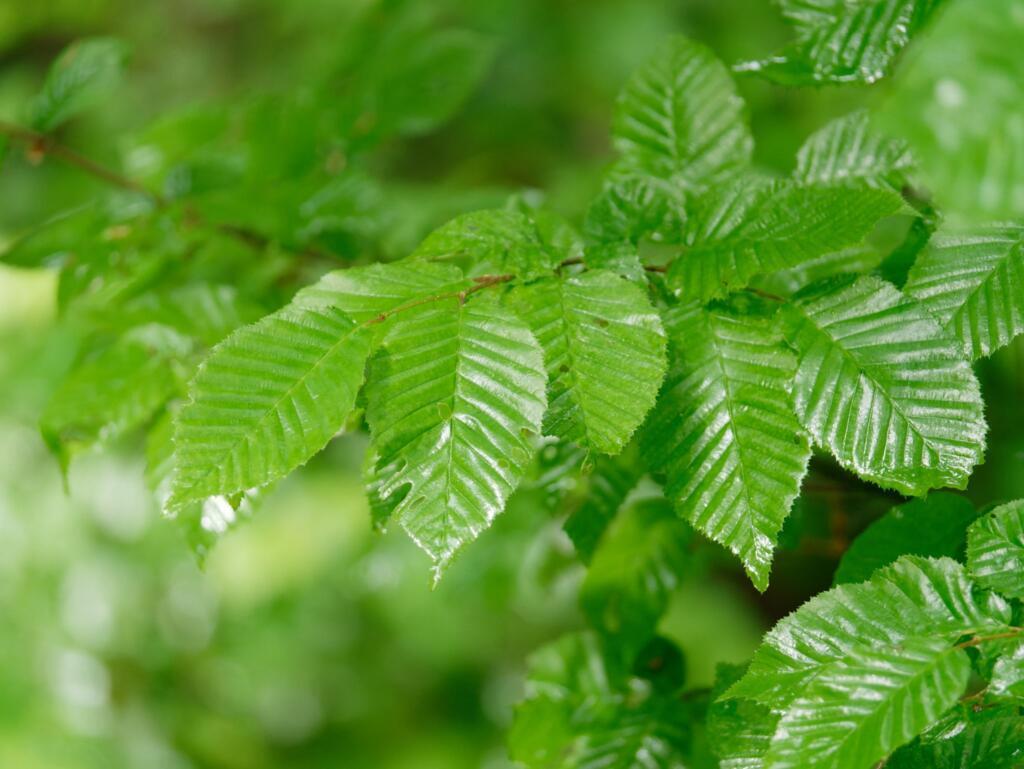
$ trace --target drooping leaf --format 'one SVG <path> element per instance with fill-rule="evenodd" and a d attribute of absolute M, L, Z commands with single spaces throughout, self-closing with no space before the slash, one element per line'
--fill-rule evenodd
<path fill-rule="evenodd" d="M 59 458 L 65 471 L 74 454 L 91 447 L 113 441 L 145 423 L 181 386 L 172 362 L 177 355 L 187 351 L 187 341 L 146 328 L 134 334 L 126 335 L 97 355 L 85 360 L 70 372 L 51 397 L 41 417 L 41 429 L 46 442 Z"/>
<path fill-rule="evenodd" d="M 581 560 L 588 564 L 608 527 L 645 472 L 645 468 L 640 461 L 635 444 L 630 444 L 625 451 L 614 457 L 598 456 L 594 462 L 591 470 L 585 477 L 585 493 L 582 501 L 567 519 L 564 528 Z"/>
<path fill-rule="evenodd" d="M 766 589 L 776 540 L 799 489 L 810 455 L 809 443 L 794 414 L 788 386 L 796 369 L 796 357 L 787 349 L 766 308 L 757 302 L 739 300 L 731 305 L 716 305 L 706 309 L 692 303 L 674 308 L 668 318 L 673 363 L 658 403 L 642 434 L 640 443 L 650 467 L 666 475 L 665 494 L 696 528 L 738 555 L 756 588 Z"/>
<path fill-rule="evenodd" d="M 435 261 L 445 260 L 463 267 L 467 274 L 477 275 L 490 274 L 511 274 L 524 280 L 550 274 L 561 261 L 561 256 L 545 246 L 533 221 L 521 212 L 504 209 L 494 209 L 468 213 L 457 217 L 431 233 L 414 252 L 412 259 Z"/>
<path fill-rule="evenodd" d="M 727 70 L 706 47 L 682 37 L 675 37 L 662 46 L 652 57 L 649 63 L 636 72 L 619 97 L 613 129 L 613 144 L 621 156 L 617 168 L 628 175 L 647 175 L 685 188 L 702 187 L 749 164 L 754 143 L 746 123 L 745 107 Z"/>
<path fill-rule="evenodd" d="M 831 122 L 808 138 L 797 154 L 797 162 L 793 177 L 802 184 L 829 184 L 862 183 L 875 187 L 900 188 L 914 165 L 914 160 L 909 146 L 905 141 L 880 134 L 870 126 L 867 111 L 859 110 Z"/>
<path fill-rule="evenodd" d="M 974 523 L 968 531 L 967 559 L 968 567 L 973 577 L 981 584 L 1010 598 L 1024 598 L 1024 501 L 1018 500 L 998 507 Z"/>
<path fill-rule="evenodd" d="M 903 205 L 898 195 L 890 190 L 843 186 L 801 186 L 791 183 L 745 178 L 723 186 L 697 200 L 690 210 L 688 248 L 673 262 L 668 275 L 669 285 L 684 297 L 707 301 L 748 285 L 753 277 L 793 268 L 837 251 L 860 244 L 882 219 L 899 212 Z"/>
<path fill-rule="evenodd" d="M 777 82 L 785 84 L 872 83 L 888 74 L 897 56 L 924 27 L 945 0 L 777 0 L 781 10 L 793 26 L 797 39 L 778 54 L 764 61 L 748 62 L 737 67 L 740 71 L 754 72 Z"/>
<path fill-rule="evenodd" d="M 905 289 L 942 323 L 944 328 L 961 341 L 971 359 L 989 356 L 1024 331 L 1024 225 L 994 225 L 960 233 L 938 233 L 919 255 L 909 274 Z"/>
<path fill-rule="evenodd" d="M 920 306 L 900 294 L 893 286 L 871 276 L 852 281 L 841 281 L 816 290 L 783 310 L 784 331 L 800 359 L 794 389 L 797 415 L 817 445 L 827 448 L 843 466 L 871 482 L 917 496 L 936 486 L 964 487 L 973 466 L 982 460 L 986 429 L 978 382 L 956 344 Z"/>
<path fill-rule="evenodd" d="M 545 434 L 566 438 L 594 451 L 611 454 L 620 452 L 654 403 L 665 369 L 665 337 L 660 318 L 641 288 L 612 273 L 594 270 L 571 277 L 547 279 L 519 288 L 513 296 L 513 306 L 530 327 L 543 348 L 548 376 L 548 410 L 544 425 Z"/>
<path fill-rule="evenodd" d="M 766 636 L 744 677 L 727 691 L 726 697 L 750 698 L 781 709 L 791 704 L 820 673 L 859 650 L 875 649 L 880 653 L 896 650 L 908 638 L 944 639 L 950 645 L 963 634 L 1005 631 L 1010 619 L 1010 608 L 999 595 L 979 593 L 961 565 L 949 558 L 925 559 L 907 555 L 890 566 L 877 570 L 868 582 L 836 587 L 811 599 L 792 614 L 780 621 Z"/>
<path fill-rule="evenodd" d="M 1024 756 L 1024 720 L 1015 706 L 976 711 L 966 709 L 912 743 L 896 751 L 885 765 L 887 769 L 1018 769 Z"/>
<path fill-rule="evenodd" d="M 903 555 L 938 557 L 945 556 L 962 560 L 968 528 L 978 515 L 966 497 L 941 492 L 930 494 L 927 498 L 913 501 L 892 508 L 857 537 L 843 555 L 834 577 L 834 585 L 866 581 L 878 568 L 889 565 Z"/>
<path fill-rule="evenodd" d="M 630 678 L 628 671 L 606 657 L 596 636 L 590 632 L 563 637 L 531 656 L 525 700 L 518 705 L 509 739 L 510 753 L 514 759 L 533 769 L 675 769 L 684 765 L 690 746 L 690 715 L 673 694 L 659 692 Z"/>
<path fill-rule="evenodd" d="M 123 42 L 112 38 L 92 38 L 77 41 L 67 48 L 52 65 L 41 90 L 32 103 L 30 111 L 30 122 L 33 128 L 42 132 L 51 131 L 81 111 L 88 108 L 110 93 L 120 80 L 127 58 L 127 48 Z"/>
<path fill-rule="evenodd" d="M 229 496 L 258 488 L 283 477 L 318 453 L 344 424 L 361 386 L 373 330 L 358 324 L 336 307 L 307 307 L 295 303 L 238 330 L 214 348 L 190 384 L 190 400 L 177 416 L 175 433 L 176 471 L 169 507 L 175 508 L 214 496 Z"/>
<path fill-rule="evenodd" d="M 782 716 L 765 759 L 766 766 L 775 769 L 801 769 L 812 766 L 828 769 L 867 769 L 935 723 L 943 713 L 954 705 L 965 689 L 970 671 L 970 662 L 965 650 L 954 647 L 945 638 L 911 637 L 901 640 L 897 648 L 866 646 L 851 650 L 840 660 L 824 668 Z"/>
<path fill-rule="evenodd" d="M 436 578 L 460 547 L 475 538 L 499 514 L 524 473 L 534 449 L 529 436 L 539 433 L 545 406 L 545 378 L 542 351 L 524 324 L 488 296 L 479 296 L 465 302 L 453 298 L 415 307 L 401 314 L 372 363 L 367 391 L 367 417 L 372 431 L 381 495 L 390 501 L 394 517 L 433 561 Z"/>
<path fill-rule="evenodd" d="M 693 530 L 676 515 L 664 499 L 643 500 L 622 510 L 609 527 L 594 554 L 580 589 L 581 606 L 591 625 L 612 639 L 617 649 L 630 660 L 655 635 L 657 624 L 667 606 L 669 598 L 681 581 L 689 562 L 687 550 Z"/>

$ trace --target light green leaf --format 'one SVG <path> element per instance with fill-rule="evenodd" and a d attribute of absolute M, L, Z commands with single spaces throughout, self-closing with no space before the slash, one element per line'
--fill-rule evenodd
<path fill-rule="evenodd" d="M 636 487 L 645 472 L 634 443 L 629 445 L 625 451 L 614 457 L 598 456 L 585 480 L 585 485 L 582 502 L 566 520 L 564 528 L 583 563 L 589 563 L 607 528 L 616 515 L 628 496 Z"/>
<path fill-rule="evenodd" d="M 934 557 L 945 556 L 962 560 L 968 528 L 978 515 L 966 497 L 940 492 L 930 494 L 927 498 L 913 501 L 892 508 L 857 537 L 843 555 L 835 574 L 834 584 L 852 583 L 867 580 L 877 569 L 890 564 L 903 555 Z"/>
<path fill-rule="evenodd" d="M 951 644 L 963 634 L 1005 631 L 1010 621 L 1010 609 L 1005 600 L 993 594 L 979 593 L 959 563 L 947 558 L 929 559 L 907 556 L 876 572 L 868 582 L 838 586 L 809 600 L 794 613 L 784 618 L 767 634 L 744 677 L 727 691 L 725 696 L 751 699 L 783 709 L 795 700 L 808 684 L 835 662 L 847 659 L 857 650 L 895 651 L 908 637 L 944 639 Z"/>
<path fill-rule="evenodd" d="M 168 337 L 147 328 L 135 334 L 125 336 L 98 354 L 83 361 L 69 373 L 53 394 L 41 417 L 41 429 L 46 442 L 57 455 L 65 472 L 74 455 L 83 450 L 113 441 L 147 422 L 179 388 L 180 383 L 171 362 L 183 349 L 178 347 L 184 340 Z"/>
<path fill-rule="evenodd" d="M 898 189 L 904 184 L 906 176 L 914 166 L 914 160 L 909 146 L 905 141 L 880 134 L 870 126 L 867 111 L 859 110 L 831 122 L 808 138 L 797 154 L 797 164 L 793 175 L 796 180 L 804 184 L 830 184 L 863 183 L 873 187 L 886 187 Z"/>
<path fill-rule="evenodd" d="M 1024 226 L 1015 224 L 986 226 L 965 232 L 937 233 L 918 257 L 909 274 L 905 290 L 935 316 L 949 333 L 959 339 L 972 359 L 988 356 L 1024 332 Z"/>
<path fill-rule="evenodd" d="M 627 175 L 645 175 L 686 188 L 702 187 L 749 164 L 753 147 L 753 140 L 746 122 L 746 111 L 727 70 L 706 47 L 682 37 L 674 37 L 657 51 L 648 64 L 635 73 L 619 97 L 613 129 L 613 144 L 621 156 L 617 168 Z"/>
<path fill-rule="evenodd" d="M 765 760 L 765 769 L 803 769 L 810 766 L 822 769 L 869 769 L 879 760 L 935 723 L 943 713 L 954 705 L 965 690 L 970 672 L 970 661 L 965 650 L 953 647 L 943 638 L 913 637 L 901 640 L 897 648 L 866 646 L 852 650 L 840 660 L 824 668 L 791 705 L 780 720 Z"/>
<path fill-rule="evenodd" d="M 464 302 L 452 299 L 419 306 L 402 314 L 386 338 L 383 349 L 372 362 L 367 390 L 367 417 L 373 436 L 372 448 L 379 454 L 377 469 L 382 497 L 389 500 L 395 518 L 432 559 L 436 578 L 462 545 L 476 538 L 502 510 L 507 499 L 521 479 L 534 450 L 529 437 L 539 433 L 545 406 L 545 376 L 541 349 L 524 324 L 486 295 Z"/>
<path fill-rule="evenodd" d="M 594 451 L 611 454 L 621 451 L 655 402 L 665 367 L 665 337 L 660 318 L 641 288 L 610 272 L 593 270 L 568 278 L 551 278 L 518 288 L 513 295 L 513 306 L 535 334 L 543 349 L 548 377 L 548 410 L 544 424 L 545 434 L 566 438 Z"/>
<path fill-rule="evenodd" d="M 897 194 L 888 190 L 842 186 L 801 186 L 788 182 L 772 182 L 751 177 L 722 186 L 697 201 L 691 208 L 689 247 L 673 262 L 668 275 L 669 284 L 681 296 L 706 301 L 747 285 L 754 277 L 797 267 L 828 254 L 860 244 L 881 220 L 900 211 L 904 204 Z"/>
<path fill-rule="evenodd" d="M 796 369 L 796 358 L 787 350 L 764 305 L 738 298 L 732 306 L 715 305 L 708 309 L 686 304 L 673 309 L 667 319 L 672 347 L 672 367 L 656 406 L 641 435 L 641 448 L 651 468 L 666 475 L 665 493 L 681 514 L 697 528 L 738 555 L 756 588 L 765 590 L 777 537 L 797 495 L 810 455 L 809 443 L 793 412 L 789 384 Z"/>
<path fill-rule="evenodd" d="M 0 262 L 17 267 L 32 268 L 62 266 L 71 254 L 80 249 L 82 243 L 98 239 L 107 223 L 107 217 L 93 205 L 87 204 L 53 214 L 47 219 L 10 239 L 0 250 Z"/>
<path fill-rule="evenodd" d="M 123 42 L 112 38 L 91 38 L 77 41 L 69 46 L 56 60 L 49 71 L 42 89 L 32 103 L 30 111 L 30 122 L 33 128 L 42 132 L 51 131 L 78 113 L 94 104 L 109 94 L 120 81 L 127 58 L 127 48 Z"/>
<path fill-rule="evenodd" d="M 1018 769 L 1024 756 L 1024 719 L 1020 715 L 1019 709 L 1002 707 L 977 711 L 967 709 L 944 722 L 918 740 L 896 751 L 885 765 L 886 769 Z"/>
<path fill-rule="evenodd" d="M 970 573 L 981 584 L 1010 598 L 1024 598 L 1024 500 L 1018 500 L 998 507 L 974 523 L 968 531 L 967 560 Z"/>
<path fill-rule="evenodd" d="M 190 385 L 190 400 L 176 418 L 176 475 L 169 505 L 172 509 L 213 496 L 228 496 L 254 489 L 281 478 L 310 459 L 342 428 L 362 383 L 365 363 L 370 350 L 372 332 L 334 307 L 308 307 L 290 305 L 252 325 L 241 328 L 215 347 L 200 367 Z"/>
<path fill-rule="evenodd" d="M 766 61 L 748 62 L 737 67 L 739 71 L 754 72 L 782 84 L 873 83 L 888 74 L 897 56 L 925 25 L 944 0 L 778 0 L 778 5 L 795 29 L 797 40 Z"/>
<path fill-rule="evenodd" d="M 431 233 L 411 256 L 415 260 L 438 261 L 444 260 L 462 267 L 471 275 L 496 274 L 511 274 L 524 280 L 550 274 L 562 259 L 561 255 L 546 247 L 533 220 L 521 212 L 504 209 L 494 209 L 468 213 L 457 217 Z"/>
<path fill-rule="evenodd" d="M 841 465 L 867 480 L 917 496 L 936 486 L 965 487 L 972 468 L 982 460 L 986 429 L 978 382 L 957 345 L 919 305 L 903 296 L 894 286 L 871 276 L 852 281 L 840 281 L 820 289 L 783 308 L 784 333 L 800 358 L 794 388 L 797 415 L 816 443 L 832 452 Z"/>
<path fill-rule="evenodd" d="M 604 535 L 589 565 L 580 593 L 581 606 L 591 625 L 612 639 L 617 649 L 630 659 L 655 635 L 657 624 L 667 606 L 669 598 L 679 584 L 689 564 L 688 548 L 693 530 L 675 515 L 670 505 L 665 500 L 649 499 L 635 504 L 621 511 Z"/>
<path fill-rule="evenodd" d="M 1024 642 L 1020 642 L 1008 653 L 1000 657 L 995 663 L 988 689 L 989 694 L 1000 700 L 1013 702 L 1020 705 L 1024 705 Z"/>

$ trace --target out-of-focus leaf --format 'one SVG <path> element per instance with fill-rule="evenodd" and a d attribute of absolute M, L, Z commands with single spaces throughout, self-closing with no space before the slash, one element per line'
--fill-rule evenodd
<path fill-rule="evenodd" d="M 708 709 L 707 728 L 712 750 L 720 760 L 720 769 L 764 769 L 763 760 L 780 717 L 767 706 L 750 700 L 740 699 L 718 699 L 722 694 L 743 675 L 745 668 L 741 665 L 720 664 L 717 669 L 711 704 Z"/>
<path fill-rule="evenodd" d="M 30 111 L 30 122 L 33 128 L 42 132 L 49 132 L 78 113 L 92 106 L 110 93 L 120 81 L 127 58 L 127 47 L 122 41 L 111 38 L 92 38 L 80 40 L 72 44 L 59 56 L 52 66 L 40 92 L 32 103 Z"/>
<path fill-rule="evenodd" d="M 589 563 L 608 527 L 629 495 L 636 487 L 645 470 L 633 443 L 616 457 L 598 456 L 585 478 L 583 500 L 567 519 L 564 528 L 583 563 Z"/>

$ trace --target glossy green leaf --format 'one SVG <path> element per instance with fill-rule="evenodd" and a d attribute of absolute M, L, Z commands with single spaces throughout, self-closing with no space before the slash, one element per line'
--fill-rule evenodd
<path fill-rule="evenodd" d="M 718 665 L 707 720 L 708 735 L 712 750 L 720 760 L 719 769 L 764 769 L 764 759 L 780 716 L 764 704 L 744 699 L 718 699 L 722 694 L 744 674 L 744 666 L 723 664 Z"/>
<path fill-rule="evenodd" d="M 1024 719 L 1017 708 L 1002 707 L 977 711 L 967 709 L 948 719 L 918 740 L 896 751 L 885 765 L 886 769 L 1017 769 L 1024 758 Z"/>
<path fill-rule="evenodd" d="M 934 236 L 918 257 L 909 273 L 905 291 L 916 299 L 942 323 L 943 327 L 960 341 L 971 358 L 987 357 L 1024 331 L 1024 226 L 1007 224 L 978 228 L 965 232 L 942 232 Z"/>
<path fill-rule="evenodd" d="M 381 480 L 380 492 L 393 509 L 393 517 L 432 558 L 436 578 L 462 545 L 476 538 L 501 511 L 522 477 L 535 449 L 529 438 L 539 433 L 545 406 L 545 374 L 541 349 L 525 325 L 486 294 L 464 302 L 454 298 L 419 306 L 402 313 L 371 365 L 367 393 L 367 417 L 373 436 L 373 450 L 378 453 L 377 475 Z"/>
<path fill-rule="evenodd" d="M 795 29 L 796 41 L 765 61 L 743 63 L 738 69 L 759 74 L 772 80 L 785 84 L 872 83 L 889 73 L 897 56 L 922 29 L 945 0 L 777 0 L 779 7 Z"/>
<path fill-rule="evenodd" d="M 783 308 L 784 334 L 800 357 L 794 389 L 797 415 L 817 445 L 827 448 L 844 467 L 868 480 L 915 496 L 937 486 L 965 487 L 972 468 L 982 460 L 986 430 L 978 381 L 955 343 L 919 305 L 903 296 L 892 285 L 871 276 L 852 281 L 841 281 L 822 288 Z"/>
<path fill-rule="evenodd" d="M 901 139 L 886 136 L 871 128 L 867 111 L 861 110 L 832 121 L 809 137 L 798 152 L 794 178 L 804 184 L 829 184 L 864 183 L 874 187 L 891 187 L 899 189 L 914 166 L 914 161 L 909 145 Z"/>
<path fill-rule="evenodd" d="M 988 691 L 994 698 L 1015 703 L 1019 705 L 1024 705 L 1024 640 L 995 662 L 989 684 Z"/>
<path fill-rule="evenodd" d="M 790 269 L 837 251 L 860 244 L 881 220 L 900 211 L 903 203 L 897 194 L 889 190 L 843 186 L 801 186 L 787 182 L 771 182 L 751 177 L 720 187 L 697 201 L 690 209 L 689 246 L 673 263 L 668 274 L 669 285 L 682 296 L 706 301 L 748 285 L 754 277 Z"/>
<path fill-rule="evenodd" d="M 31 104 L 30 119 L 32 127 L 41 132 L 51 131 L 79 112 L 90 107 L 109 94 L 119 82 L 127 59 L 127 48 L 123 42 L 112 38 L 92 38 L 77 41 L 68 47 L 54 62 L 40 91 Z"/>
<path fill-rule="evenodd" d="M 641 446 L 651 468 L 666 475 L 665 493 L 683 517 L 739 557 L 757 589 L 767 588 L 773 552 L 779 533 L 797 495 L 811 453 L 808 441 L 794 414 L 789 387 L 796 368 L 796 357 L 786 348 L 766 308 L 754 301 L 737 300 L 733 305 L 715 305 L 707 309 L 692 304 L 674 308 L 667 319 L 672 347 L 672 366 L 658 403 L 641 436 Z"/>
<path fill-rule="evenodd" d="M 944 639 L 949 645 L 964 634 L 1005 631 L 1010 621 L 1010 608 L 1002 597 L 978 592 L 962 566 L 949 558 L 929 559 L 907 556 L 878 571 L 865 583 L 841 585 L 815 597 L 778 623 L 766 636 L 744 677 L 726 692 L 727 697 L 748 698 L 783 709 L 795 701 L 812 681 L 835 663 L 850 659 L 853 653 L 873 649 L 881 655 L 896 651 L 909 638 Z"/>
<path fill-rule="evenodd" d="M 571 277 L 542 280 L 516 290 L 512 305 L 529 326 L 543 348 L 548 376 L 548 411 L 544 424 L 545 434 L 566 438 L 594 451 L 611 454 L 619 453 L 654 404 L 665 369 L 665 338 L 661 320 L 642 289 L 611 272 L 593 270 Z"/>
<path fill-rule="evenodd" d="M 824 668 L 790 706 L 780 720 L 765 759 L 765 766 L 774 769 L 800 769 L 811 766 L 827 769 L 869 769 L 879 760 L 935 723 L 943 713 L 954 705 L 965 690 L 970 672 L 970 662 L 965 650 L 953 647 L 945 638 L 912 637 L 901 640 L 896 648 L 880 648 L 868 645 L 851 650 L 840 660 Z"/>
<path fill-rule="evenodd" d="M 627 175 L 647 175 L 685 188 L 702 187 L 749 164 L 754 142 L 746 122 L 746 111 L 727 70 L 706 47 L 682 37 L 675 37 L 659 48 L 647 65 L 634 74 L 619 97 L 613 129 L 613 144 L 621 156 L 617 168 Z"/>
<path fill-rule="evenodd" d="M 834 584 L 854 583 L 866 580 L 879 568 L 889 565 L 903 555 L 938 557 L 945 556 L 962 560 L 965 549 L 967 530 L 978 515 L 966 497 L 940 492 L 892 508 L 857 537 L 843 555 L 835 574 Z"/>
<path fill-rule="evenodd" d="M 169 506 L 174 508 L 213 496 L 229 496 L 263 486 L 282 477 L 310 459 L 342 428 L 360 388 L 373 332 L 334 307 L 307 307 L 292 304 L 252 325 L 241 328 L 215 347 L 200 367 L 190 386 L 190 400 L 177 416 L 175 434 L 176 474 Z"/>
<path fill-rule="evenodd" d="M 1024 598 L 1024 501 L 1019 500 L 999 506 L 973 524 L 968 532 L 967 561 L 970 572 L 979 583 L 1012 598 Z"/>
<path fill-rule="evenodd" d="M 693 530 L 676 515 L 665 500 L 653 499 L 639 502 L 622 510 L 606 532 L 593 556 L 580 590 L 581 606 L 591 625 L 613 639 L 618 649 L 629 659 L 655 635 L 657 624 L 667 606 L 669 598 L 680 582 L 690 562 L 687 551 Z"/>

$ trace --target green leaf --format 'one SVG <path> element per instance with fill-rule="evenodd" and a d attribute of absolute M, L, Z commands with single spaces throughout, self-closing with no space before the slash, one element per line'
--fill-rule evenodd
<path fill-rule="evenodd" d="M 414 252 L 412 259 L 432 261 L 447 260 L 464 268 L 468 274 L 511 274 L 522 279 L 539 277 L 551 273 L 561 260 L 561 256 L 545 246 L 532 219 L 521 212 L 503 209 L 494 209 L 468 213 L 457 217 L 431 233 Z"/>
<path fill-rule="evenodd" d="M 583 563 L 589 563 L 607 528 L 629 495 L 635 489 L 645 471 L 633 443 L 624 452 L 614 457 L 598 456 L 585 480 L 585 489 L 582 502 L 566 520 L 564 528 Z"/>
<path fill-rule="evenodd" d="M 1012 598 L 1024 598 L 1024 500 L 1017 500 L 996 508 L 973 524 L 968 531 L 967 559 L 968 567 L 972 575 L 980 584 Z"/>
<path fill-rule="evenodd" d="M 106 217 L 93 205 L 82 205 L 55 214 L 5 243 L 0 251 L 0 263 L 18 267 L 31 268 L 60 266 L 85 243 L 98 238 L 106 225 Z"/>
<path fill-rule="evenodd" d="M 1002 597 L 978 592 L 960 564 L 948 558 L 925 559 L 907 555 L 890 566 L 877 570 L 868 582 L 851 585 L 841 585 L 816 596 L 778 623 L 766 636 L 744 677 L 727 691 L 726 697 L 750 698 L 782 709 L 792 703 L 811 682 L 832 664 L 849 658 L 857 650 L 895 651 L 907 638 L 944 638 L 949 644 L 965 634 L 1005 631 L 1010 621 L 1010 608 Z"/>
<path fill-rule="evenodd" d="M 811 766 L 822 769 L 869 769 L 879 760 L 935 723 L 944 712 L 954 706 L 966 687 L 970 671 L 970 662 L 965 650 L 953 647 L 944 638 L 912 637 L 901 640 L 897 648 L 862 647 L 852 650 L 841 660 L 824 668 L 792 704 L 780 720 L 764 763 L 772 769 L 800 769 Z"/>
<path fill-rule="evenodd" d="M 784 333 L 800 358 L 794 388 L 797 415 L 817 445 L 827 448 L 845 468 L 881 486 L 917 496 L 936 486 L 965 487 L 972 468 L 982 460 L 986 428 L 978 382 L 956 344 L 920 306 L 902 296 L 898 290 L 878 278 L 864 277 L 854 281 L 840 281 L 819 289 L 783 309 Z"/>
<path fill-rule="evenodd" d="M 834 585 L 866 581 L 877 569 L 890 564 L 903 555 L 934 557 L 945 556 L 962 560 L 968 528 L 978 515 L 966 497 L 940 492 L 892 508 L 857 537 L 843 555 L 835 574 Z"/>
<path fill-rule="evenodd" d="M 778 0 L 778 5 L 795 29 L 797 40 L 768 60 L 740 64 L 737 70 L 756 73 L 781 84 L 873 83 L 888 74 L 897 56 L 922 29 L 945 0 Z"/>
<path fill-rule="evenodd" d="M 718 699 L 722 694 L 744 674 L 744 666 L 736 666 L 723 663 L 717 666 L 711 704 L 708 710 L 707 725 L 709 739 L 713 752 L 720 760 L 719 769 L 763 769 L 763 758 L 768 749 L 780 716 L 766 706 L 750 700 L 738 699 Z"/>
<path fill-rule="evenodd" d="M 564 637 L 531 655 L 525 702 L 518 704 L 509 738 L 510 756 L 532 769 L 675 769 L 685 765 L 691 742 L 689 721 L 691 716 L 674 695 L 654 691 L 644 682 L 629 678 L 628 673 L 606 657 L 596 636 L 589 632 Z"/>
<path fill-rule="evenodd" d="M 665 369 L 665 338 L 661 320 L 642 289 L 613 273 L 593 270 L 568 278 L 551 278 L 518 288 L 513 295 L 513 306 L 530 327 L 543 348 L 548 378 L 548 409 L 544 424 L 545 434 L 566 438 L 594 451 L 611 454 L 619 453 L 654 404 Z"/>
<path fill-rule="evenodd" d="M 997 708 L 978 711 L 966 710 L 918 740 L 896 751 L 885 765 L 887 769 L 1018 769 L 1024 756 L 1024 722 L 1018 708 Z"/>
<path fill-rule="evenodd" d="M 657 624 L 665 610 L 671 595 L 679 584 L 689 563 L 688 549 L 693 530 L 676 516 L 666 500 L 652 499 L 640 502 L 621 511 L 604 535 L 590 563 L 580 590 L 581 606 L 591 625 L 614 640 L 615 647 L 630 660 L 655 635 Z"/>
<path fill-rule="evenodd" d="M 34 129 L 43 132 L 51 131 L 78 113 L 92 106 L 108 95 L 120 81 L 127 58 L 127 48 L 123 42 L 112 38 L 93 38 L 80 40 L 70 45 L 57 59 L 52 66 L 41 90 L 32 103 L 30 111 L 30 123 Z"/>
<path fill-rule="evenodd" d="M 1019 642 L 1010 652 L 999 657 L 995 663 L 987 692 L 993 697 L 999 700 L 1013 702 L 1019 705 L 1024 705 L 1024 642 Z"/>
<path fill-rule="evenodd" d="M 359 325 L 336 307 L 307 307 L 291 304 L 254 324 L 238 330 L 214 348 L 190 384 L 190 400 L 175 420 L 176 474 L 169 506 L 175 508 L 213 496 L 228 496 L 261 487 L 288 474 L 319 452 L 344 424 L 363 381 L 364 365 L 370 350 L 372 330 Z"/>
<path fill-rule="evenodd" d="M 873 187 L 901 188 L 915 163 L 909 146 L 905 141 L 877 133 L 870 125 L 867 111 L 859 110 L 831 122 L 808 138 L 797 154 L 797 164 L 793 175 L 795 180 L 804 184 L 830 184 L 863 183 Z"/>
<path fill-rule="evenodd" d="M 41 429 L 46 442 L 59 458 L 65 471 L 74 455 L 82 450 L 112 442 L 148 421 L 181 386 L 171 362 L 182 351 L 180 338 L 168 338 L 150 328 L 125 336 L 93 357 L 86 359 L 70 372 L 53 394 L 41 417 Z"/>
<path fill-rule="evenodd" d="M 682 296 L 707 301 L 748 285 L 754 277 L 793 268 L 837 251 L 860 244 L 882 219 L 899 212 L 904 205 L 898 195 L 888 190 L 842 186 L 801 186 L 788 182 L 772 182 L 751 177 L 722 186 L 697 201 L 691 208 L 689 247 L 673 263 L 668 274 L 669 285 Z"/>
<path fill-rule="evenodd" d="M 745 107 L 727 70 L 706 47 L 682 37 L 674 37 L 657 51 L 648 64 L 635 73 L 619 97 L 613 129 L 613 144 L 621 156 L 617 168 L 628 175 L 647 175 L 685 188 L 702 187 L 749 164 L 753 147 L 753 140 L 746 122 Z"/>
<path fill-rule="evenodd" d="M 739 298 L 733 305 L 715 305 L 707 309 L 691 304 L 674 308 L 667 319 L 672 347 L 672 366 L 658 403 L 641 436 L 641 447 L 650 467 L 666 475 L 665 491 L 680 513 L 698 529 L 739 556 L 755 587 L 762 591 L 767 587 L 773 552 L 780 531 L 799 489 L 810 455 L 809 443 L 793 412 L 789 384 L 796 369 L 796 358 L 785 346 L 765 306 Z"/>
<path fill-rule="evenodd" d="M 383 350 L 372 361 L 367 390 L 367 417 L 372 433 L 382 497 L 392 500 L 393 516 L 431 558 L 436 579 L 460 546 L 476 538 L 502 510 L 507 499 L 521 479 L 534 450 L 529 437 L 539 433 L 545 406 L 545 377 L 541 349 L 524 324 L 486 295 L 464 302 L 452 299 L 419 306 L 403 313 L 385 339 Z"/>
<path fill-rule="evenodd" d="M 989 356 L 1024 331 L 1024 225 L 989 225 L 965 232 L 939 232 L 919 256 L 910 271 L 905 290 L 934 315 L 948 332 L 960 340 L 971 359 Z"/>

